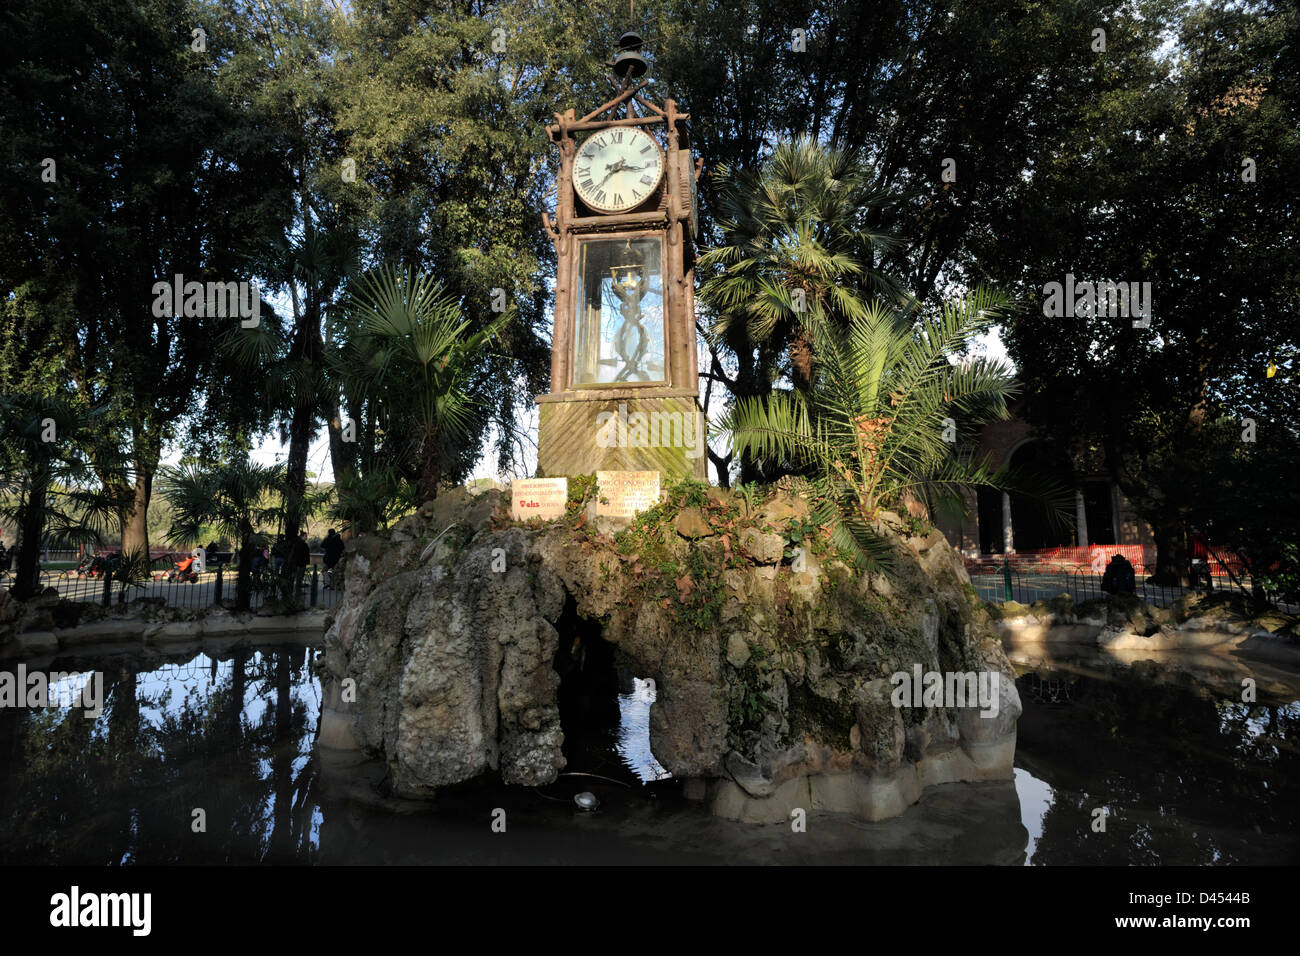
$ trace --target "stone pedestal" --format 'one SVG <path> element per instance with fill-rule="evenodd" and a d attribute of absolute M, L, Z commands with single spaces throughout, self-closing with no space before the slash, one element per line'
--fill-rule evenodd
<path fill-rule="evenodd" d="M 694 392 L 680 389 L 662 389 L 641 397 L 629 397 L 626 391 L 569 392 L 538 397 L 540 425 L 539 430 L 538 474 L 543 477 L 576 476 L 601 470 L 620 471 L 659 471 L 666 486 L 685 477 L 707 480 L 707 444 L 704 417 Z"/>

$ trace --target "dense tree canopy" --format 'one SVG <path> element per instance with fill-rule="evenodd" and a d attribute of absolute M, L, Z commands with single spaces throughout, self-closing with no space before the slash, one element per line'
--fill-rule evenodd
<path fill-rule="evenodd" d="M 729 406 L 814 380 L 815 343 L 792 310 L 763 313 L 745 290 L 787 288 L 802 249 L 789 235 L 819 237 L 816 287 L 847 321 L 888 290 L 913 296 L 919 313 L 986 281 L 1020 302 L 1003 326 L 1032 423 L 1106 469 L 1158 532 L 1163 573 L 1175 574 L 1183 528 L 1213 523 L 1205 498 L 1293 454 L 1297 426 L 1295 198 L 1298 137 L 1295 8 L 1272 0 L 883 0 L 640 0 L 633 23 L 646 38 L 654 98 L 674 97 L 691 115 L 692 144 L 703 160 L 701 246 L 740 249 L 758 272 L 738 282 L 726 253 L 705 258 L 697 279 L 722 295 L 702 295 L 699 328 L 711 333 L 705 374 L 711 396 Z M 239 461 L 260 437 L 278 430 L 288 444 L 285 523 L 296 530 L 310 480 L 306 449 L 325 425 L 335 479 L 357 492 L 340 513 L 382 515 L 410 496 L 377 393 L 351 386 L 336 364 L 359 331 L 344 307 L 353 278 L 381 266 L 436 281 L 472 336 L 492 326 L 503 294 L 515 317 L 463 371 L 464 427 L 437 450 L 439 476 L 463 479 L 492 440 L 498 467 L 518 470 L 529 460 L 528 399 L 545 390 L 555 255 L 538 218 L 553 194 L 556 158 L 543 130 L 555 110 L 592 108 L 609 96 L 604 63 L 628 23 L 626 6 L 602 2 L 302 0 L 13 0 L 0 13 L 0 115 L 6 176 L 0 178 L 0 393 L 62 402 L 102 423 L 60 454 L 84 454 L 118 513 L 124 544 L 144 546 L 153 477 L 168 449 L 202 460 Z M 1044 286 L 1066 280 L 1152 283 L 1150 327 L 1093 315 L 1043 315 Z M 258 281 L 261 326 L 154 307 L 153 284 L 180 274 L 190 281 Z M 815 189 L 810 178 L 765 210 L 759 200 L 781 145 L 804 141 L 844 158 Z M 1249 419 L 1260 440 L 1230 449 L 1219 439 Z M 751 464 L 716 458 L 722 479 L 757 476 Z M 1240 514 L 1235 538 L 1260 539 Z"/>

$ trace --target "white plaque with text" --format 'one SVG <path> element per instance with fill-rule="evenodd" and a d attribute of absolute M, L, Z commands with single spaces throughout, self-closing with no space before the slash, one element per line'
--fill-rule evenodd
<path fill-rule="evenodd" d="M 597 471 L 597 504 L 596 513 L 598 517 L 632 518 L 638 513 L 660 504 L 660 473 L 656 471 Z"/>
<path fill-rule="evenodd" d="M 515 479 L 511 484 L 512 501 L 511 506 L 511 519 L 527 521 L 531 519 L 554 520 L 564 517 L 567 503 L 567 477 L 557 478 L 525 479 Z"/>

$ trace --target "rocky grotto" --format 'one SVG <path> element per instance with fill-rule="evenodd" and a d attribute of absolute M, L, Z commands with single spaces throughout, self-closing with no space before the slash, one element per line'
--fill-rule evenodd
<path fill-rule="evenodd" d="M 606 642 L 627 671 L 654 681 L 659 696 L 651 711 L 650 748 L 692 799 L 705 799 L 717 815 L 756 823 L 786 820 L 795 808 L 836 811 L 873 821 L 900 814 L 932 784 L 1011 779 L 1020 703 L 1012 669 L 958 557 L 939 532 L 884 511 L 875 525 L 893 548 L 892 573 L 856 570 L 832 549 L 795 485 L 762 499 L 690 482 L 666 490 L 661 504 L 630 522 L 596 518 L 590 481 L 572 480 L 566 518 L 545 524 L 513 523 L 501 492 L 444 494 L 384 534 L 350 541 L 344 598 L 326 628 L 320 747 L 325 754 L 372 758 L 385 768 L 384 791 L 399 798 L 430 798 L 442 789 L 493 774 L 506 784 L 541 786 L 553 782 L 565 766 L 556 659 L 581 657 L 591 642 Z M 897 706 L 893 675 L 920 673 L 984 674 L 985 690 L 965 706 Z"/>

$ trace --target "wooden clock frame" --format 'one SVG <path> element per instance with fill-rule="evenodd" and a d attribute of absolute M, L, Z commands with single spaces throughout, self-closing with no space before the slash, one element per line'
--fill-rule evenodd
<path fill-rule="evenodd" d="M 550 393 L 537 397 L 542 416 L 539 440 L 539 473 L 549 475 L 585 473 L 614 464 L 566 433 L 618 400 L 647 402 L 646 408 L 699 411 L 699 384 L 694 301 L 695 242 L 690 193 L 702 161 L 691 162 L 689 114 L 680 112 L 672 98 L 657 106 L 642 95 L 647 82 L 626 85 L 612 99 L 578 119 L 573 109 L 554 114 L 557 122 L 547 127 L 548 137 L 560 150 L 555 216 L 542 212 L 543 224 L 557 252 L 557 269 Z M 593 239 L 645 239 L 662 239 L 664 382 L 574 384 L 576 326 L 581 243 Z M 576 193 L 571 179 L 580 136 L 623 127 L 640 127 L 655 135 L 663 150 L 664 174 L 658 186 L 634 210 L 608 215 L 587 208 Z M 705 477 L 706 455 L 685 465 L 696 477 Z"/>

